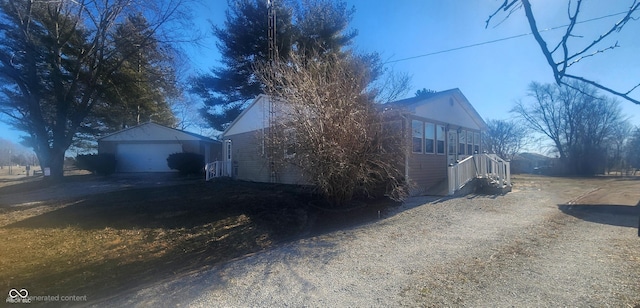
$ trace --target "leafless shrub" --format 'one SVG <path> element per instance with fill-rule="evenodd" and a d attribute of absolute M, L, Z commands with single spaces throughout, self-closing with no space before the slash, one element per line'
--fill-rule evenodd
<path fill-rule="evenodd" d="M 342 54 L 330 54 L 319 57 L 303 57 L 294 54 L 289 62 L 257 65 L 256 70 L 258 75 L 271 91 L 275 101 L 277 123 L 267 135 L 265 144 L 271 149 L 271 158 L 281 166 L 290 164 L 300 169 L 306 181 L 311 184 L 334 205 L 341 206 L 358 195 L 377 196 L 384 194 L 395 200 L 401 200 L 406 194 L 401 163 L 405 149 L 401 126 L 394 115 L 384 114 L 373 100 L 376 89 L 371 89 L 370 85 L 373 77 L 369 58 Z"/>

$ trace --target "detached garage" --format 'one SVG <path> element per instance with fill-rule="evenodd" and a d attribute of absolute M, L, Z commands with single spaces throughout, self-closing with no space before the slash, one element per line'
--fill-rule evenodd
<path fill-rule="evenodd" d="M 116 172 L 174 172 L 167 166 L 167 157 L 171 154 L 185 152 L 197 153 L 203 155 L 206 163 L 222 159 L 221 153 L 222 149 L 221 142 L 196 134 L 149 122 L 108 135 L 98 140 L 98 153 L 115 153 L 117 163 Z"/>

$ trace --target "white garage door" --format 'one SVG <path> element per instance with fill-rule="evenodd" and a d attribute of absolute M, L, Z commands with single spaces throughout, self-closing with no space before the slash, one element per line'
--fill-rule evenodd
<path fill-rule="evenodd" d="M 167 164 L 167 158 L 170 154 L 182 152 L 182 146 L 179 144 L 118 144 L 116 155 L 118 172 L 169 172 L 176 171 L 170 169 Z"/>

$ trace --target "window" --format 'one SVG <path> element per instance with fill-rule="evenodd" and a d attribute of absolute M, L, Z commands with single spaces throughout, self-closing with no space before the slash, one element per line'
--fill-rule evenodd
<path fill-rule="evenodd" d="M 435 153 L 434 143 L 435 141 L 435 125 L 431 123 L 425 123 L 425 153 L 431 153 L 431 154 Z"/>
<path fill-rule="evenodd" d="M 226 155 L 225 159 L 228 161 L 231 161 L 232 157 L 232 145 L 231 140 L 226 140 Z"/>
<path fill-rule="evenodd" d="M 412 151 L 415 153 L 422 153 L 423 131 L 423 122 L 421 121 L 416 120 L 412 120 L 412 146 L 413 144 Z"/>
<path fill-rule="evenodd" d="M 473 149 L 473 140 L 474 140 L 472 131 L 467 131 L 467 154 L 470 155 L 474 154 Z"/>
<path fill-rule="evenodd" d="M 463 155 L 465 154 L 466 142 L 466 131 L 462 130 L 460 130 L 458 136 L 458 140 L 459 144 L 458 149 L 458 155 Z"/>
<path fill-rule="evenodd" d="M 474 133 L 474 148 L 475 152 L 480 153 L 480 142 L 481 140 L 480 133 Z"/>
<path fill-rule="evenodd" d="M 445 127 L 441 125 L 437 125 L 436 132 L 436 137 L 437 145 L 436 149 L 438 154 L 444 154 L 445 152 Z"/>
<path fill-rule="evenodd" d="M 284 152 L 285 158 L 291 158 L 295 156 L 296 154 L 296 140 L 297 142 L 295 130 L 294 130 L 290 128 L 284 130 L 285 140 L 285 147 Z"/>

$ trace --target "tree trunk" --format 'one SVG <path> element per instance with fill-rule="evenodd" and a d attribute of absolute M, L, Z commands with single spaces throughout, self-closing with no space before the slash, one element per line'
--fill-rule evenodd
<path fill-rule="evenodd" d="M 50 176 L 49 176 L 44 179 L 54 179 L 58 180 L 64 177 L 64 164 L 65 152 L 63 149 L 62 151 L 53 149 L 47 147 L 36 153 L 37 154 L 41 169 L 44 175 L 45 168 L 49 168 L 50 172 Z"/>
<path fill-rule="evenodd" d="M 62 179 L 64 175 L 64 151 L 60 152 L 62 153 L 54 153 L 51 157 L 50 166 L 51 176 L 50 174 L 51 179 Z"/>

